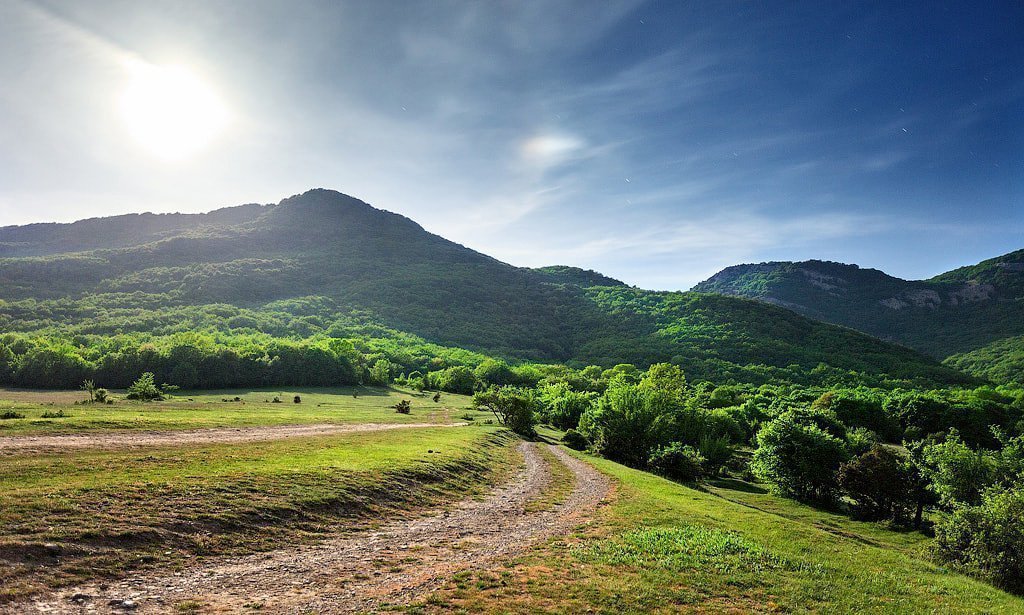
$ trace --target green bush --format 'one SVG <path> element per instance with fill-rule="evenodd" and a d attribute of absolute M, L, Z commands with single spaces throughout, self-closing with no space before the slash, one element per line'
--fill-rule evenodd
<path fill-rule="evenodd" d="M 562 436 L 562 443 L 568 447 L 577 450 L 586 450 L 590 443 L 589 442 L 586 437 L 574 429 L 570 429 Z"/>
<path fill-rule="evenodd" d="M 876 445 L 868 451 L 842 465 L 839 469 L 837 477 L 840 486 L 847 494 L 853 502 L 853 511 L 858 517 L 873 520 L 891 519 L 897 522 L 906 522 L 915 503 L 911 474 L 905 459 L 887 448 Z"/>
<path fill-rule="evenodd" d="M 7 410 L 0 413 L 0 420 L 17 419 L 21 419 L 26 418 L 24 414 L 11 410 Z"/>
<path fill-rule="evenodd" d="M 500 424 L 523 436 L 532 437 L 535 433 L 537 402 L 531 390 L 514 387 L 491 387 L 490 389 L 474 394 L 473 405 L 477 410 L 491 411 Z"/>
<path fill-rule="evenodd" d="M 792 412 L 786 412 L 764 425 L 757 435 L 758 447 L 755 452 L 750 467 L 755 476 L 769 483 L 777 493 L 805 501 L 831 502 L 835 499 L 838 489 L 836 472 L 841 464 L 848 459 L 849 455 L 844 442 L 812 422 L 804 422 L 802 417 Z"/>
<path fill-rule="evenodd" d="M 128 388 L 127 399 L 145 401 L 160 401 L 164 399 L 164 395 L 154 383 L 154 374 L 151 372 L 145 372 Z"/>
<path fill-rule="evenodd" d="M 682 444 L 678 442 L 674 442 L 657 449 L 649 456 L 648 465 L 652 470 L 669 478 L 676 480 L 689 482 L 697 480 L 703 474 L 705 459 L 698 450 L 691 446 Z"/>
<path fill-rule="evenodd" d="M 1006 491 L 987 490 L 978 505 L 959 507 L 936 526 L 936 550 L 940 558 L 964 570 L 981 576 L 1008 590 L 1019 593 L 1024 592 L 1024 522 L 1024 488 L 1016 487 Z"/>

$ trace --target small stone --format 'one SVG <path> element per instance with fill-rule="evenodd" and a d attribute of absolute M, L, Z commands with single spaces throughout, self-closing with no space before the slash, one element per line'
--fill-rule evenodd
<path fill-rule="evenodd" d="M 77 593 L 69 597 L 71 601 L 76 603 L 81 604 L 91 599 L 91 597 L 87 594 L 81 593 Z"/>
<path fill-rule="evenodd" d="M 51 553 L 58 553 L 60 550 L 60 546 L 55 543 L 46 543 L 42 546 L 45 550 Z"/>

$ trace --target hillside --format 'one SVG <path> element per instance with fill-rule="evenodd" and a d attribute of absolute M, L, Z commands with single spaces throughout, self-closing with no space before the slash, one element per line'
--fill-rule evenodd
<path fill-rule="evenodd" d="M 1000 340 L 969 352 L 954 355 L 946 359 L 944 363 L 963 372 L 998 383 L 1013 384 L 1019 384 L 1024 383 L 1024 335 Z"/>
<path fill-rule="evenodd" d="M 962 376 L 917 354 L 846 329 L 816 322 L 759 302 L 689 293 L 657 293 L 631 288 L 595 272 L 563 266 L 533 270 L 514 267 L 425 231 L 417 223 L 332 190 L 313 190 L 269 206 L 243 206 L 202 215 L 124 216 L 60 225 L 3 228 L 0 236 L 17 256 L 0 260 L 0 322 L 5 330 L 56 336 L 165 335 L 196 330 L 269 335 L 294 339 L 369 334 L 403 336 L 513 359 L 604 365 L 675 361 L 696 377 L 761 382 L 774 378 L 810 382 L 858 371 L 875 380 L 961 381 Z M 75 346 L 101 344 L 99 339 L 76 338 Z M 398 361 L 402 368 L 420 369 L 416 363 Z"/>
<path fill-rule="evenodd" d="M 693 288 L 698 291 L 753 298 L 783 306 L 810 317 L 850 327 L 883 339 L 901 343 L 938 358 L 975 349 L 997 340 L 1024 333 L 1024 251 L 1018 251 L 969 267 L 965 267 L 922 281 L 906 281 L 873 269 L 862 269 L 854 265 L 819 261 L 762 263 L 729 267 Z"/>

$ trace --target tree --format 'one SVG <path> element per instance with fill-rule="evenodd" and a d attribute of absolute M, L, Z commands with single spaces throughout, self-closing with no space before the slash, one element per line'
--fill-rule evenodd
<path fill-rule="evenodd" d="M 536 415 L 535 413 L 537 402 L 531 390 L 508 386 L 506 387 L 493 387 L 475 394 L 473 400 L 473 405 L 476 409 L 490 411 L 496 418 L 500 424 L 523 436 L 532 437 L 535 433 Z"/>
<path fill-rule="evenodd" d="M 518 384 L 518 378 L 511 368 L 507 363 L 493 359 L 487 359 L 478 365 L 474 372 L 475 377 L 486 386 L 496 385 L 503 386 L 514 384 Z"/>
<path fill-rule="evenodd" d="M 899 523 L 906 521 L 915 503 L 913 486 L 907 460 L 885 447 L 876 445 L 869 450 L 840 466 L 837 476 L 839 485 L 853 501 L 853 508 L 856 515 L 864 519 L 877 520 L 891 519 Z"/>
<path fill-rule="evenodd" d="M 951 430 L 943 442 L 923 444 L 920 453 L 922 472 L 928 480 L 941 505 L 949 509 L 962 504 L 974 505 L 980 502 L 982 492 L 995 481 L 997 468 L 996 457 L 990 452 L 982 449 L 974 450 L 962 441 L 955 430 Z"/>
<path fill-rule="evenodd" d="M 633 467 L 645 468 L 650 455 L 654 449 L 671 441 L 674 414 L 678 411 L 680 403 L 678 397 L 671 393 L 646 388 L 620 380 L 614 380 L 602 398 L 584 413 L 580 421 L 579 431 L 589 438 L 598 453 L 608 458 Z"/>
<path fill-rule="evenodd" d="M 154 374 L 151 372 L 146 372 L 141 375 L 128 389 L 127 399 L 146 401 L 160 401 L 164 399 L 164 396 L 158 387 L 154 384 Z"/>
<path fill-rule="evenodd" d="M 834 500 L 838 489 L 836 472 L 841 464 L 849 458 L 844 442 L 812 422 L 805 423 L 794 413 L 790 411 L 782 414 L 762 427 L 757 436 L 758 447 L 755 452 L 750 467 L 754 474 L 772 485 L 775 491 L 783 495 L 806 501 L 830 502 Z"/>
<path fill-rule="evenodd" d="M 369 370 L 369 376 L 372 383 L 384 386 L 390 385 L 392 381 L 392 372 L 393 368 L 391 362 L 386 359 L 378 359 Z"/>
<path fill-rule="evenodd" d="M 543 387 L 539 394 L 539 399 L 543 407 L 542 412 L 543 419 L 555 427 L 565 430 L 577 427 L 583 413 L 593 405 L 598 396 L 596 393 L 575 391 L 564 382 Z"/>
<path fill-rule="evenodd" d="M 936 526 L 936 551 L 941 558 L 967 571 L 987 578 L 1003 588 L 1019 593 L 1024 591 L 1024 522 L 1024 488 L 1015 487 L 1008 490 L 990 489 L 983 494 L 978 504 L 959 507 Z"/>
<path fill-rule="evenodd" d="M 455 366 L 429 374 L 438 389 L 448 392 L 464 394 L 472 394 L 477 382 L 473 373 L 468 367 L 462 366 Z"/>

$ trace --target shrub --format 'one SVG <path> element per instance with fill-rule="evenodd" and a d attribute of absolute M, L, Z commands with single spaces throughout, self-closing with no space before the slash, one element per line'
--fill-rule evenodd
<path fill-rule="evenodd" d="M 956 431 L 951 431 L 944 442 L 923 445 L 920 452 L 922 472 L 930 482 L 932 489 L 938 497 L 940 504 L 948 508 L 961 504 L 979 504 L 983 490 L 992 484 L 996 477 L 997 465 L 993 453 L 982 450 L 974 450 L 961 440 Z"/>
<path fill-rule="evenodd" d="M 576 428 L 583 413 L 593 405 L 597 397 L 597 393 L 573 391 L 565 382 L 544 387 L 540 394 L 540 400 L 544 406 L 543 411 L 544 420 L 559 429 L 572 429 Z"/>
<path fill-rule="evenodd" d="M 579 431 L 589 438 L 598 453 L 612 460 L 634 467 L 646 467 L 649 458 L 654 449 L 675 440 L 670 437 L 671 418 L 679 408 L 678 396 L 672 393 L 617 381 L 611 385 L 604 395 L 596 404 L 586 411 L 580 421 Z"/>
<path fill-rule="evenodd" d="M 936 552 L 944 560 L 960 568 L 988 579 L 1006 589 L 1019 593 L 1024 591 L 1024 524 L 1020 523 L 1024 516 L 1024 488 L 1016 487 L 1007 491 L 991 489 L 985 492 L 980 504 L 960 507 L 936 526 Z"/>
<path fill-rule="evenodd" d="M 490 411 L 500 423 L 518 434 L 528 437 L 533 437 L 536 420 L 535 412 L 537 404 L 532 391 L 515 387 L 493 387 L 488 390 L 476 393 L 473 399 L 473 405 L 476 409 Z"/>
<path fill-rule="evenodd" d="M 301 398 L 299 395 L 295 395 L 293 399 L 293 402 L 296 404 L 300 404 L 301 402 Z"/>
<path fill-rule="evenodd" d="M 700 438 L 697 448 L 700 454 L 705 460 L 705 467 L 708 472 L 716 473 L 732 458 L 734 451 L 729 437 L 725 435 L 715 437 L 708 434 L 706 434 Z"/>
<path fill-rule="evenodd" d="M 411 402 L 408 400 L 402 400 L 394 406 L 396 413 L 410 415 L 411 413 Z"/>
<path fill-rule="evenodd" d="M 648 464 L 652 470 L 669 478 L 681 481 L 695 481 L 703 474 L 705 459 L 695 447 L 674 442 L 657 449 L 649 457 Z"/>
<path fill-rule="evenodd" d="M 875 520 L 892 519 L 898 522 L 905 521 L 915 503 L 910 471 L 905 460 L 888 448 L 876 445 L 868 451 L 839 467 L 837 478 L 840 486 L 853 501 L 853 512 L 861 518 Z"/>
<path fill-rule="evenodd" d="M 65 418 L 71 415 L 66 414 L 63 409 L 55 411 L 46 410 L 41 414 L 41 418 Z"/>
<path fill-rule="evenodd" d="M 0 413 L 0 420 L 17 419 L 21 419 L 26 418 L 24 414 L 12 410 L 8 410 Z"/>
<path fill-rule="evenodd" d="M 577 450 L 585 450 L 590 444 L 588 440 L 585 436 L 574 429 L 569 429 L 563 436 L 561 442 L 568 447 Z"/>
<path fill-rule="evenodd" d="M 785 412 L 762 427 L 757 436 L 758 447 L 753 455 L 751 469 L 755 476 L 769 483 L 777 493 L 805 501 L 833 501 L 838 489 L 836 472 L 840 465 L 848 459 L 848 453 L 843 441 L 815 424 L 804 423 L 794 412 Z"/>
<path fill-rule="evenodd" d="M 154 374 L 151 372 L 145 372 L 128 388 L 128 394 L 125 396 L 129 399 L 144 401 L 160 401 L 164 399 L 164 395 L 154 383 Z"/>

